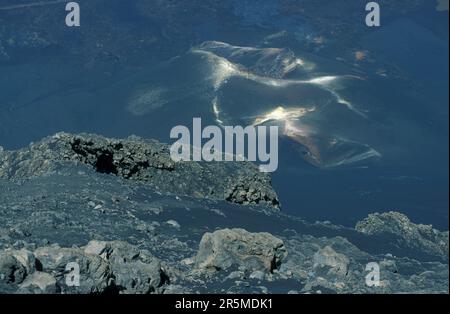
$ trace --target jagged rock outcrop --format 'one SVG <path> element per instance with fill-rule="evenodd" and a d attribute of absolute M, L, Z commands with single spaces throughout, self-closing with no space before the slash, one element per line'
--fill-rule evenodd
<path fill-rule="evenodd" d="M 280 204 L 279 200 L 270 187 L 270 178 L 266 176 L 262 176 L 258 174 L 249 177 L 239 176 L 232 177 L 228 182 L 225 194 L 225 199 L 231 202 L 245 205 L 252 204 L 267 204 L 272 207 L 279 208 Z"/>
<path fill-rule="evenodd" d="M 244 179 L 246 175 L 256 181 L 255 172 L 246 164 L 206 165 L 199 163 L 174 163 L 171 171 L 170 159 L 164 159 L 165 150 L 160 154 L 155 145 L 148 143 L 150 151 L 142 155 L 147 142 L 140 139 L 110 140 L 87 135 L 75 136 L 62 133 L 55 138 L 48 138 L 24 150 L 0 152 L 0 293 L 235 293 L 448 293 L 448 259 L 443 258 L 438 239 L 443 241 L 442 247 L 448 247 L 447 233 L 416 225 L 397 214 L 375 214 L 371 220 L 359 224 L 357 230 L 328 223 L 309 223 L 299 218 L 288 215 L 262 204 L 247 203 L 246 198 L 261 192 Z M 210 187 L 216 191 L 223 191 L 222 197 L 205 197 L 189 192 L 190 185 L 198 186 L 201 193 L 206 186 L 199 178 L 215 178 Z M 380 270 L 380 285 L 368 286 L 365 281 L 367 263 L 378 263 Z M 75 261 L 80 267 L 80 285 L 75 287 L 66 284 L 67 264 Z M 111 153 L 117 172 L 101 171 L 96 167 L 98 159 L 104 152 Z M 241 186 L 247 196 L 226 201 L 229 184 Z M 142 162 L 147 154 L 151 157 L 148 168 L 132 171 L 135 160 Z M 406 232 L 408 240 L 413 238 L 421 245 L 413 245 L 401 234 Z M 245 173 L 240 181 L 231 178 L 241 176 L 241 170 Z M 117 160 L 126 150 L 131 154 Z M 175 181 L 186 186 L 172 186 Z M 116 148 L 118 142 L 127 148 Z"/>
<path fill-rule="evenodd" d="M 57 245 L 39 247 L 33 252 L 25 250 L 8 250 L 0 251 L 0 280 L 3 285 L 9 285 L 11 289 L 18 293 L 93 293 L 97 294 L 104 293 L 120 293 L 133 294 L 162 293 L 170 281 L 168 275 L 163 268 L 161 262 L 146 250 L 140 250 L 128 243 L 117 241 L 108 242 L 95 240 L 89 242 L 86 246 L 79 248 L 63 248 Z M 68 268 L 74 262 L 79 268 L 79 285 L 67 285 L 66 277 L 69 273 Z"/>
<path fill-rule="evenodd" d="M 26 267 L 18 260 L 13 252 L 0 252 L 0 281 L 7 283 L 21 283 L 26 276 L 27 272 Z"/>
<path fill-rule="evenodd" d="M 156 258 L 147 250 L 140 250 L 135 247 L 124 242 L 91 241 L 88 245 L 84 247 L 84 253 L 98 255 L 108 262 L 112 270 L 114 278 L 113 284 L 115 289 L 121 292 L 129 294 L 162 292 L 161 287 L 170 283 L 170 279 L 163 266 L 160 260 Z"/>
<path fill-rule="evenodd" d="M 416 260 L 406 257 L 399 258 L 390 254 L 372 255 L 362 250 L 343 237 L 319 238 L 307 235 L 289 237 L 284 242 L 290 254 L 278 271 L 280 275 L 302 282 L 297 291 L 301 293 L 406 293 L 413 291 L 420 293 L 445 293 L 448 289 L 448 265 L 437 262 L 421 263 Z M 379 267 L 379 282 L 370 287 L 366 282 L 366 276 L 370 273 L 365 269 L 369 263 L 376 263 Z M 431 281 L 434 287 L 429 291 Z"/>
<path fill-rule="evenodd" d="M 251 233 L 243 229 L 223 229 L 210 233 L 206 233 L 202 238 L 198 252 L 195 261 L 199 268 L 219 270 L 226 270 L 233 266 L 241 266 L 246 269 L 253 270 L 262 270 L 270 272 L 278 268 L 287 255 L 286 249 L 282 240 L 275 237 L 268 233 Z"/>
<path fill-rule="evenodd" d="M 58 133 L 26 148 L 16 151 L 0 151 L 0 178 L 15 179 L 25 179 L 58 169 L 63 163 L 76 163 L 89 165 L 99 173 L 112 174 L 122 178 L 145 183 L 159 191 L 181 195 L 224 200 L 240 204 L 259 204 L 266 205 L 272 208 L 279 208 L 279 203 L 277 195 L 271 186 L 270 176 L 259 172 L 256 166 L 248 162 L 221 163 L 217 162 L 174 162 L 170 157 L 169 146 L 153 140 L 146 140 L 136 137 L 130 137 L 126 139 L 110 139 L 91 134 L 74 135 L 66 133 Z"/>
<path fill-rule="evenodd" d="M 347 275 L 348 269 L 349 259 L 345 255 L 338 253 L 330 246 L 326 246 L 315 253 L 313 258 L 314 262 L 313 268 L 317 271 L 324 271 L 329 275 L 343 276 Z"/>
<path fill-rule="evenodd" d="M 52 294 L 59 292 L 57 281 L 53 276 L 49 274 L 44 272 L 36 271 L 31 274 L 26 278 L 22 284 L 20 284 L 18 292 L 21 293 L 26 293 L 41 294 L 39 293 Z"/>
<path fill-rule="evenodd" d="M 432 255 L 440 256 L 444 259 L 448 259 L 449 249 L 449 233 L 440 231 L 435 229 L 430 225 L 416 224 L 412 222 L 406 215 L 396 212 L 392 212 L 370 214 L 368 217 L 356 224 L 356 230 L 367 235 L 373 235 L 388 236 L 399 245 L 413 249 L 417 249 Z"/>

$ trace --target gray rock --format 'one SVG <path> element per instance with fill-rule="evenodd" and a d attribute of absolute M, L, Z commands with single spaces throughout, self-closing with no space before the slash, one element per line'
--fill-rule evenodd
<path fill-rule="evenodd" d="M 104 293 L 111 285 L 113 277 L 110 265 L 99 256 L 89 254 L 85 254 L 83 250 L 78 248 L 63 248 L 56 245 L 41 247 L 35 250 L 34 254 L 40 265 L 40 270 L 50 274 L 58 280 L 58 284 L 63 291 L 73 292 L 86 294 L 87 293 Z M 76 263 L 79 265 L 80 277 L 80 287 L 66 287 L 66 268 L 69 263 Z"/>
<path fill-rule="evenodd" d="M 129 294 L 145 294 L 158 292 L 161 293 L 165 285 L 170 283 L 169 277 L 163 269 L 162 263 L 149 252 L 144 250 L 139 250 L 130 244 L 123 242 L 112 242 L 107 244 L 109 249 L 105 255 L 101 254 L 105 260 L 109 263 L 114 279 L 114 288 L 122 293 Z M 88 246 L 93 246 L 92 241 Z"/>
<path fill-rule="evenodd" d="M 326 246 L 314 254 L 314 263 L 313 268 L 316 270 L 326 268 L 328 274 L 331 274 L 339 276 L 346 276 L 348 271 L 349 259 L 345 255 L 338 253 L 330 246 Z"/>
<path fill-rule="evenodd" d="M 33 253 L 23 248 L 19 250 L 13 250 L 9 251 L 9 255 L 10 253 L 20 264 L 22 266 L 25 268 L 27 274 L 29 274 L 35 271 L 35 267 L 36 263 Z"/>
<path fill-rule="evenodd" d="M 262 176 L 259 174 L 254 174 L 249 176 L 237 176 L 229 179 L 225 195 L 225 199 L 231 202 L 245 205 L 250 204 L 267 204 L 275 208 L 280 208 L 280 203 L 276 194 L 271 187 L 270 177 L 266 176 Z"/>
<path fill-rule="evenodd" d="M 262 271 L 255 271 L 251 273 L 249 277 L 251 279 L 260 280 L 264 280 L 265 276 L 265 273 Z"/>
<path fill-rule="evenodd" d="M 448 260 L 449 250 L 449 233 L 436 230 L 430 225 L 416 224 L 410 221 L 406 215 L 396 212 L 392 212 L 370 214 L 368 217 L 356 224 L 356 230 L 367 235 L 373 235 L 386 236 L 396 240 L 398 245 L 413 249 L 433 255 L 439 256 L 444 259 Z"/>
<path fill-rule="evenodd" d="M 249 162 L 233 162 L 229 163 L 213 162 L 174 162 L 170 157 L 170 147 L 154 140 L 146 140 L 132 136 L 127 139 L 110 139 L 95 135 L 87 134 L 74 135 L 66 133 L 58 133 L 26 148 L 18 151 L 0 153 L 0 178 L 15 179 L 24 179 L 44 174 L 57 169 L 58 165 L 70 163 L 79 163 L 88 165 L 100 173 L 112 174 L 125 179 L 143 182 L 163 192 L 202 198 L 218 199 L 240 204 L 262 204 L 276 209 L 280 207 L 277 195 L 271 186 L 271 181 L 269 175 L 259 172 L 258 167 Z"/>
<path fill-rule="evenodd" d="M 165 223 L 169 225 L 176 229 L 180 229 L 181 227 L 179 223 L 177 221 L 173 220 L 172 220 L 165 221 L 167 222 Z"/>
<path fill-rule="evenodd" d="M 63 248 L 56 245 L 37 248 L 33 253 L 24 250 L 16 251 L 12 250 L 6 251 L 0 251 L 0 267 L 2 282 L 18 288 L 17 293 L 98 293 L 123 293 L 128 294 L 163 293 L 170 281 L 168 275 L 164 270 L 161 262 L 146 250 L 140 250 L 128 243 L 117 241 L 108 242 L 95 240 L 80 248 Z M 66 280 L 68 263 L 78 263 L 80 277 L 79 286 L 68 286 Z M 32 261 L 38 265 L 36 270 L 31 265 Z"/>
<path fill-rule="evenodd" d="M 47 273 L 36 271 L 26 278 L 26 280 L 20 285 L 18 293 L 30 293 L 28 292 L 37 293 L 54 293 L 58 292 L 58 288 L 56 279 L 54 277 Z M 36 288 L 39 289 L 37 292 Z"/>
<path fill-rule="evenodd" d="M 0 252 L 0 282 L 8 284 L 20 284 L 25 278 L 27 274 L 26 267 L 19 262 L 13 255 L 11 252 Z"/>
<path fill-rule="evenodd" d="M 237 279 L 241 279 L 245 278 L 245 273 L 242 271 L 234 271 L 230 273 L 226 278 L 227 279 L 233 280 Z"/>
<path fill-rule="evenodd" d="M 180 285 L 169 285 L 164 289 L 163 294 L 190 294 L 194 293 L 187 287 L 184 287 Z"/>
<path fill-rule="evenodd" d="M 91 240 L 83 249 L 85 254 L 93 255 L 97 255 L 102 257 L 107 258 L 108 254 L 110 254 L 111 250 L 112 249 L 110 244 L 106 241 Z"/>
<path fill-rule="evenodd" d="M 406 218 L 398 225 L 392 225 L 393 218 L 377 214 L 372 222 L 358 225 L 358 231 L 330 223 L 311 223 L 275 210 L 264 202 L 268 177 L 255 176 L 252 166 L 244 163 L 209 164 L 199 163 L 174 163 L 174 170 L 135 165 L 133 160 L 144 161 L 146 144 L 149 151 L 163 145 L 133 137 L 126 140 L 115 140 L 87 135 L 76 136 L 63 133 L 37 143 L 22 151 L 0 151 L 0 293 L 262 293 L 287 293 L 291 291 L 306 293 L 432 293 L 448 293 L 448 259 L 442 258 L 448 243 L 448 234 L 410 223 Z M 368 262 L 378 262 L 381 273 L 381 285 L 370 287 L 365 284 L 366 268 Z M 117 174 L 98 171 L 97 160 L 105 151 L 114 153 L 113 163 L 117 168 Z M 69 287 L 66 283 L 66 265 L 75 261 L 80 267 L 80 287 Z M 149 158 L 149 163 L 164 165 L 165 149 Z M 77 153 L 72 148 L 73 141 L 81 138 L 78 149 L 87 153 Z M 173 228 L 167 220 L 176 220 L 183 228 Z M 126 154 L 121 162 L 115 157 Z M 117 143 L 127 148 L 122 152 Z M 388 232 L 378 232 L 385 227 Z M 135 166 L 136 172 L 128 172 Z"/>
<path fill-rule="evenodd" d="M 252 270 L 262 270 L 270 272 L 279 267 L 283 260 L 287 255 L 286 249 L 282 240 L 275 237 L 268 233 L 250 233 L 243 229 L 223 229 L 218 230 L 213 233 L 207 233 L 203 235 L 196 258 L 196 263 L 199 268 L 208 269 L 223 270 L 228 269 L 232 266 L 243 266 L 247 269 Z"/>

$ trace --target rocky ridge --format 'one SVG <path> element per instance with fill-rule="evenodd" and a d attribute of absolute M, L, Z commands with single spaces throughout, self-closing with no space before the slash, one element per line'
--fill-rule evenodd
<path fill-rule="evenodd" d="M 187 195 L 201 198 L 224 199 L 233 203 L 246 204 L 266 204 L 274 208 L 279 208 L 280 204 L 277 196 L 270 184 L 270 177 L 258 171 L 257 167 L 247 162 L 232 164 L 215 162 L 211 163 L 201 162 L 173 162 L 169 154 L 169 146 L 153 140 L 146 140 L 133 136 L 127 139 L 109 139 L 96 135 L 88 134 L 74 135 L 66 133 L 58 133 L 24 149 L 12 152 L 0 152 L 0 178 L 16 180 L 38 176 L 50 171 L 59 165 L 65 163 L 79 163 L 91 166 L 99 173 L 113 174 L 125 179 L 145 182 L 155 189 L 179 195 Z M 215 178 L 226 178 L 224 181 Z"/>
<path fill-rule="evenodd" d="M 356 230 L 362 233 L 370 235 L 384 235 L 389 237 L 398 243 L 399 246 L 405 246 L 410 248 L 428 252 L 445 257 L 449 255 L 449 231 L 442 232 L 435 229 L 430 225 L 416 224 L 410 221 L 406 215 L 396 212 L 390 211 L 392 212 L 370 214 L 367 218 L 357 223 Z"/>
<path fill-rule="evenodd" d="M 0 293 L 90 293 L 94 294 L 181 293 L 448 293 L 448 233 L 412 222 L 404 215 L 394 212 L 371 215 L 351 228 L 321 222 L 310 223 L 275 210 L 271 202 L 231 202 L 225 192 L 232 177 L 260 176 L 249 163 L 228 163 L 224 165 L 189 163 L 171 163 L 163 144 L 136 138 L 116 140 L 90 135 L 73 135 L 61 133 L 18 151 L 0 151 Z M 380 269 L 380 281 L 375 285 L 368 285 L 366 265 L 376 262 Z M 80 284 L 76 286 L 67 285 L 68 267 L 72 262 L 79 266 Z M 193 191 L 206 192 L 206 187 L 200 179 L 215 181 L 207 184 L 216 192 L 206 198 Z M 273 190 L 267 185 L 258 185 L 260 189 Z"/>

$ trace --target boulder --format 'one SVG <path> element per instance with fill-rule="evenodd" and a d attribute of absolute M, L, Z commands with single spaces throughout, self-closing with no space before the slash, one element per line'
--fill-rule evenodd
<path fill-rule="evenodd" d="M 145 250 L 140 250 L 134 246 L 125 242 L 115 241 L 110 242 L 93 240 L 83 247 L 64 248 L 57 245 L 46 246 L 37 248 L 34 252 L 23 250 L 10 250 L 0 251 L 0 284 L 5 287 L 9 287 L 19 293 L 73 293 L 92 294 L 115 293 L 135 294 L 154 293 L 163 293 L 166 287 L 170 284 L 169 275 L 165 272 L 163 264 L 149 252 Z M 79 266 L 79 284 L 75 286 L 66 282 L 66 277 L 69 273 L 68 266 L 75 263 Z"/>
<path fill-rule="evenodd" d="M 325 247 L 316 252 L 313 259 L 314 262 L 313 267 L 315 271 L 321 271 L 325 270 L 327 275 L 346 276 L 348 271 L 349 259 L 343 254 L 338 253 L 330 246 L 325 246 Z"/>
<path fill-rule="evenodd" d="M 119 292 L 127 294 L 135 294 L 162 293 L 165 285 L 170 283 L 169 276 L 165 271 L 160 261 L 149 252 L 145 250 L 140 250 L 133 246 L 125 242 L 116 241 L 107 243 L 105 242 L 92 241 L 83 249 L 90 251 L 95 251 L 91 248 L 97 248 L 96 252 L 100 253 L 99 255 L 109 264 L 114 277 L 114 288 Z"/>
<path fill-rule="evenodd" d="M 58 290 L 57 282 L 55 278 L 51 275 L 47 273 L 37 271 L 32 274 L 26 278 L 26 279 L 20 286 L 19 293 L 56 293 Z"/>
<path fill-rule="evenodd" d="M 282 240 L 268 233 L 251 233 L 243 229 L 222 229 L 211 233 L 207 233 L 203 235 L 196 258 L 196 265 L 202 269 L 225 270 L 234 266 L 243 267 L 249 270 L 261 270 L 267 272 L 271 272 L 278 268 L 287 255 L 287 251 Z"/>
<path fill-rule="evenodd" d="M 40 270 L 50 274 L 58 279 L 58 284 L 62 287 L 63 291 L 67 290 L 71 292 L 81 293 L 85 294 L 90 293 L 102 293 L 108 290 L 112 283 L 113 275 L 109 264 L 99 256 L 95 255 L 87 254 L 80 248 L 62 248 L 56 245 L 41 247 L 35 250 L 34 254 L 40 266 Z M 67 272 L 66 268 L 69 263 L 76 263 L 79 265 L 80 279 L 80 287 L 68 287 L 66 284 L 66 276 Z"/>
<path fill-rule="evenodd" d="M 368 217 L 356 224 L 356 230 L 362 233 L 369 235 L 386 236 L 397 242 L 398 246 L 419 251 L 426 254 L 437 256 L 448 260 L 449 248 L 449 232 L 442 232 L 433 228 L 431 225 L 415 224 L 405 215 L 400 213 L 391 211 L 392 212 L 370 214 Z"/>
<path fill-rule="evenodd" d="M 8 284 L 20 284 L 25 278 L 27 274 L 26 268 L 20 261 L 15 258 L 13 253 L 8 251 L 2 252 L 0 250 L 0 282 Z"/>

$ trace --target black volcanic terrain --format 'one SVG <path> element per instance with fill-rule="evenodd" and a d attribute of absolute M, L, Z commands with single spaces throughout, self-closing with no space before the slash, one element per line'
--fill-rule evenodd
<path fill-rule="evenodd" d="M 326 222 L 310 223 L 281 212 L 276 194 L 270 186 L 270 178 L 257 172 L 256 167 L 248 163 L 209 164 L 190 162 L 175 163 L 167 159 L 167 145 L 134 137 L 127 139 L 109 139 L 94 135 L 60 133 L 17 151 L 0 151 L 0 292 L 29 293 L 335 293 L 445 293 L 448 289 L 448 233 L 435 230 L 430 226 L 415 224 L 402 214 L 394 212 L 370 215 L 352 229 Z M 380 267 L 380 286 L 366 286 L 366 264 L 376 262 Z M 66 265 L 76 262 L 80 268 L 80 285 L 76 287 L 66 285 Z"/>

